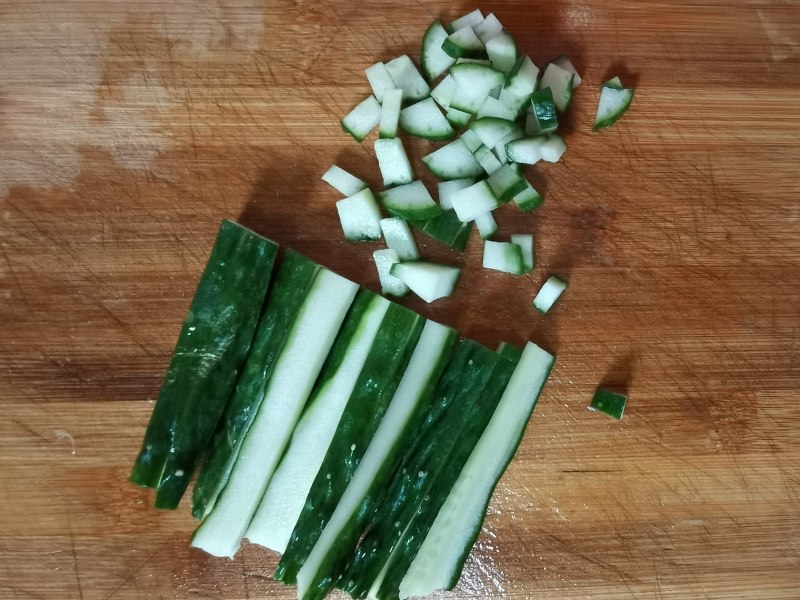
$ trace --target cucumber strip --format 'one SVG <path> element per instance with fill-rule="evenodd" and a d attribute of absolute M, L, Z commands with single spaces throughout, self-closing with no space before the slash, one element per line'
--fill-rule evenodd
<path fill-rule="evenodd" d="M 505 342 L 501 342 L 496 350 L 498 354 L 513 361 L 518 364 L 521 359 L 523 354 L 522 350 L 512 345 Z"/>
<path fill-rule="evenodd" d="M 493 210 L 499 206 L 500 202 L 487 182 L 483 180 L 469 187 L 455 193 L 452 198 L 453 207 L 459 219 L 463 222 L 473 221 L 478 217 Z"/>
<path fill-rule="evenodd" d="M 474 153 L 475 158 L 487 175 L 490 175 L 497 171 L 502 165 L 502 164 L 491 150 L 485 146 L 481 145 Z"/>
<path fill-rule="evenodd" d="M 448 36 L 443 42 L 440 49 L 449 56 L 456 59 L 461 57 L 470 58 L 480 58 L 484 53 L 484 45 L 470 26 L 464 26 Z"/>
<path fill-rule="evenodd" d="M 442 214 L 435 218 L 424 221 L 412 221 L 412 225 L 418 227 L 422 232 L 454 249 L 461 251 L 465 249 L 472 227 L 472 222 L 466 223 L 460 221 L 453 210 L 443 210 Z"/>
<path fill-rule="evenodd" d="M 511 237 L 511 243 L 518 245 L 521 249 L 523 261 L 526 272 L 532 272 L 534 268 L 534 257 L 533 236 L 530 234 L 513 234 Z"/>
<path fill-rule="evenodd" d="M 383 104 L 384 100 L 384 95 L 387 90 L 396 88 L 396 87 L 384 63 L 379 62 L 365 69 L 365 74 L 372 89 L 373 94 L 379 103 Z"/>
<path fill-rule="evenodd" d="M 542 286 L 534 299 L 532 304 L 535 309 L 542 314 L 546 314 L 552 307 L 566 288 L 568 283 L 556 276 L 551 276 Z"/>
<path fill-rule="evenodd" d="M 470 186 L 476 182 L 475 179 L 469 177 L 444 181 L 440 181 L 438 184 L 438 196 L 440 207 L 444 210 L 452 210 L 452 197 L 454 193 Z"/>
<path fill-rule="evenodd" d="M 455 59 L 446 53 L 442 48 L 443 43 L 448 38 L 448 33 L 439 21 L 434 21 L 428 28 L 423 37 L 421 55 L 422 70 L 424 75 L 428 81 L 432 81 L 444 73 L 455 63 Z"/>
<path fill-rule="evenodd" d="M 462 133 L 460 137 L 471 153 L 474 153 L 482 144 L 481 139 L 470 129 L 468 129 Z M 480 174 L 483 174 L 483 171 L 480 171 Z"/>
<path fill-rule="evenodd" d="M 518 60 L 514 67 L 504 88 L 508 92 L 518 97 L 523 97 L 530 96 L 536 88 L 539 72 L 538 68 L 526 54 Z"/>
<path fill-rule="evenodd" d="M 485 44 L 492 38 L 499 34 L 503 31 L 503 27 L 501 23 L 493 13 L 488 14 L 482 22 L 472 26 L 474 31 L 480 40 Z"/>
<path fill-rule="evenodd" d="M 251 542 L 280 552 L 284 552 L 312 485 L 322 464 L 349 400 L 356 394 L 357 384 L 370 352 L 381 352 L 379 330 L 391 306 L 402 308 L 379 296 L 362 289 L 353 306 L 355 313 L 363 299 L 364 311 L 359 311 L 354 331 L 348 336 L 347 323 L 333 348 L 319 379 L 295 427 L 288 445 L 270 480 L 259 506 L 250 523 L 245 537 Z"/>
<path fill-rule="evenodd" d="M 529 136 L 533 136 L 550 133 L 556 130 L 558 126 L 558 119 L 555 105 L 553 101 L 552 91 L 549 87 L 535 92 L 531 95 L 531 108 L 532 112 L 527 114 L 525 130 L 525 134 Z"/>
<path fill-rule="evenodd" d="M 381 497 L 383 489 L 389 482 L 396 464 L 400 461 L 408 443 L 414 436 L 414 429 L 431 400 L 435 386 L 448 363 L 458 332 L 429 320 L 425 325 L 407 368 L 386 412 L 355 473 L 321 533 L 317 515 L 312 532 L 300 531 L 300 526 L 276 572 L 277 578 L 285 582 L 298 582 L 298 598 L 321 596 L 336 584 L 331 574 L 341 572 L 344 566 L 341 562 L 355 550 L 360 533 Z"/>
<path fill-rule="evenodd" d="M 519 56 L 515 41 L 510 34 L 504 31 L 486 41 L 486 52 L 491 62 L 493 68 L 506 74 L 511 72 L 518 60 Z"/>
<path fill-rule="evenodd" d="M 460 275 L 461 269 L 456 267 L 420 261 L 403 263 L 393 265 L 390 272 L 402 281 L 418 296 L 429 303 L 452 294 Z"/>
<path fill-rule="evenodd" d="M 380 226 L 388 248 L 394 250 L 401 261 L 418 260 L 420 257 L 418 249 L 408 224 L 405 220 L 395 217 L 390 218 L 385 218 L 380 221 Z"/>
<path fill-rule="evenodd" d="M 403 95 L 403 90 L 398 88 L 393 88 L 385 90 L 381 111 L 379 126 L 379 138 L 395 138 L 397 134 L 397 130 L 401 111 Z"/>
<path fill-rule="evenodd" d="M 429 140 L 444 140 L 453 137 L 454 131 L 450 124 L 440 111 L 433 99 L 429 97 L 401 110 L 399 120 L 399 126 L 409 134 Z"/>
<path fill-rule="evenodd" d="M 229 220 L 223 220 L 185 320 L 130 478 L 137 485 L 157 488 L 155 507 L 166 509 L 176 508 L 202 455 L 211 441 L 216 427 L 233 391 L 237 376 L 245 361 L 255 333 L 278 248 L 276 244 Z"/>
<path fill-rule="evenodd" d="M 447 110 L 449 107 L 457 86 L 454 79 L 448 74 L 431 91 L 430 95 L 443 109 Z"/>
<path fill-rule="evenodd" d="M 460 127 L 467 127 L 472 116 L 470 112 L 463 111 L 451 106 L 447 110 L 446 115 L 445 115 L 448 122 L 452 125 Z"/>
<path fill-rule="evenodd" d="M 246 435 L 225 487 L 212 510 L 193 535 L 192 545 L 216 556 L 232 557 L 236 552 L 282 454 L 331 347 L 358 289 L 357 285 L 325 269 L 320 269 L 274 368 L 274 373 L 266 385 L 261 405 Z"/>
<path fill-rule="evenodd" d="M 628 397 L 624 395 L 600 388 L 597 388 L 593 397 L 589 410 L 601 412 L 618 420 L 622 418 Z"/>
<path fill-rule="evenodd" d="M 467 26 L 472 27 L 478 26 L 485 19 L 479 9 L 475 9 L 469 13 L 449 23 L 447 28 L 452 32 Z"/>
<path fill-rule="evenodd" d="M 392 265 L 399 263 L 400 259 L 396 251 L 389 249 L 382 249 L 373 252 L 373 259 L 375 263 L 381 285 L 383 295 L 391 295 L 397 297 L 404 297 L 409 293 L 409 289 L 402 281 L 390 274 Z"/>
<path fill-rule="evenodd" d="M 573 83 L 572 88 L 574 89 L 580 86 L 582 79 L 568 57 L 563 54 L 551 62 L 560 68 L 574 75 Z"/>
<path fill-rule="evenodd" d="M 382 177 L 384 186 L 398 185 L 411 183 L 414 178 L 411 165 L 401 140 L 398 138 L 390 139 L 379 139 L 375 141 L 374 147 Z"/>
<path fill-rule="evenodd" d="M 407 55 L 402 55 L 388 62 L 385 66 L 391 77 L 395 87 L 400 88 L 404 90 L 404 99 L 410 102 L 414 102 L 426 98 L 430 93 L 430 88 L 428 84 L 420 74 L 413 62 Z"/>
<path fill-rule="evenodd" d="M 394 216 L 407 220 L 424 220 L 436 217 L 441 213 L 441 208 L 435 202 L 422 182 L 417 180 L 410 183 L 392 188 L 379 193 L 378 197 L 387 211 Z"/>
<path fill-rule="evenodd" d="M 521 247 L 514 243 L 486 241 L 484 245 L 483 260 L 482 266 L 486 269 L 491 269 L 516 275 L 521 275 L 525 273 L 525 267 L 523 259 Z"/>
<path fill-rule="evenodd" d="M 550 134 L 545 140 L 540 150 L 542 160 L 553 163 L 558 162 L 568 148 L 566 142 L 559 136 L 555 134 Z"/>
<path fill-rule="evenodd" d="M 634 96 L 634 89 L 629 89 L 621 88 L 621 83 L 618 77 L 602 85 L 595 120 L 593 126 L 593 131 L 611 126 L 628 110 Z"/>
<path fill-rule="evenodd" d="M 526 189 L 526 180 L 509 164 L 503 165 L 488 177 L 486 181 L 494 194 L 498 198 L 500 202 L 508 202 L 515 196 Z"/>
<path fill-rule="evenodd" d="M 230 401 L 221 420 L 208 454 L 208 458 L 195 485 L 192 498 L 192 511 L 195 518 L 202 519 L 210 512 L 226 483 L 248 430 L 263 400 L 265 387 L 273 375 L 277 360 L 287 340 L 289 332 L 299 315 L 304 302 L 320 268 L 316 263 L 291 250 L 287 250 L 268 299 L 245 364 Z"/>
<path fill-rule="evenodd" d="M 497 224 L 491 212 L 488 212 L 477 217 L 474 222 L 481 237 L 484 241 L 490 238 L 497 232 Z"/>
<path fill-rule="evenodd" d="M 481 119 L 485 117 L 492 117 L 510 121 L 514 121 L 517 117 L 517 112 L 511 107 L 497 99 L 487 95 L 477 114 L 477 118 Z"/>
<path fill-rule="evenodd" d="M 543 199 L 537 190 L 535 190 L 529 182 L 525 179 L 526 189 L 520 193 L 513 197 L 513 201 L 521 211 L 525 213 L 533 211 L 543 203 Z"/>
<path fill-rule="evenodd" d="M 332 165 L 322 176 L 322 180 L 330 185 L 344 196 L 351 196 L 367 187 L 365 182 L 336 165 Z"/>
<path fill-rule="evenodd" d="M 381 109 L 380 105 L 375 97 L 371 95 L 359 104 L 346 116 L 340 121 L 343 129 L 359 142 L 363 141 L 375 127 L 379 124 Z"/>
<path fill-rule="evenodd" d="M 422 157 L 422 162 L 433 174 L 442 179 L 459 179 L 483 175 L 483 169 L 465 144 L 463 140 L 459 138 L 427 155 Z"/>
<path fill-rule="evenodd" d="M 522 130 L 518 124 L 504 119 L 492 117 L 486 117 L 475 120 L 470 126 L 470 128 L 487 148 L 492 148 L 503 139 L 510 135 L 523 135 Z"/>
<path fill-rule="evenodd" d="M 545 141 L 545 137 L 527 137 L 509 142 L 506 146 L 506 153 L 508 161 L 524 164 L 535 164 L 542 159 L 542 151 Z"/>
<path fill-rule="evenodd" d="M 465 561 L 480 531 L 492 493 L 519 446 L 529 420 L 555 361 L 553 356 L 532 343 L 528 342 L 495 411 L 441 508 L 399 587 L 400 599 L 427 595 L 441 589 L 452 589 L 458 581 Z M 507 345 L 499 352 L 503 355 L 517 356 L 520 350 Z"/>
<path fill-rule="evenodd" d="M 458 87 L 450 106 L 474 114 L 479 110 L 486 97 L 496 88 L 503 85 L 505 78 L 505 74 L 488 66 L 477 63 L 463 63 L 452 66 L 450 72 Z"/>
<path fill-rule="evenodd" d="M 336 206 L 345 239 L 354 243 L 380 239 L 381 235 L 380 221 L 381 217 L 380 210 L 371 191 L 366 188 L 354 195 L 336 202 Z"/>
<path fill-rule="evenodd" d="M 551 89 L 555 106 L 561 112 L 565 111 L 571 99 L 574 82 L 575 74 L 563 69 L 553 63 L 549 63 L 546 67 L 541 79 L 539 86 L 540 89 L 549 88 Z"/>

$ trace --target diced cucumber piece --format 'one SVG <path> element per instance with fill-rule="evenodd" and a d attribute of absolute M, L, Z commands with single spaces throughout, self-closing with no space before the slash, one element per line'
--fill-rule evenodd
<path fill-rule="evenodd" d="M 592 130 L 596 130 L 608 127 L 614 124 L 628 109 L 634 96 L 634 88 L 625 89 L 621 87 L 621 82 L 617 76 L 601 86 L 601 92 L 595 119 Z"/>
<path fill-rule="evenodd" d="M 380 239 L 381 235 L 380 221 L 381 217 L 380 210 L 371 191 L 367 187 L 350 197 L 337 201 L 336 206 L 343 232 L 346 240 L 354 243 Z"/>
<path fill-rule="evenodd" d="M 534 267 L 534 260 L 533 237 L 531 234 L 513 234 L 511 237 L 511 242 L 521 247 L 522 257 L 526 272 L 532 272 Z"/>
<path fill-rule="evenodd" d="M 322 176 L 322 180 L 330 185 L 344 196 L 351 196 L 367 187 L 365 182 L 336 165 L 332 165 Z"/>
<path fill-rule="evenodd" d="M 362 288 L 353 305 L 354 312 L 361 308 L 358 319 L 345 324 L 331 351 L 331 355 L 295 427 L 287 447 L 269 482 L 258 508 L 247 530 L 246 538 L 251 542 L 279 552 L 284 552 L 309 492 L 349 400 L 356 390 L 356 386 L 369 355 L 378 346 L 379 330 L 393 303 Z"/>
<path fill-rule="evenodd" d="M 532 304 L 535 309 L 542 314 L 546 314 L 567 287 L 567 283 L 563 280 L 556 276 L 551 276 L 542 286 L 534 299 Z"/>
<path fill-rule="evenodd" d="M 447 110 L 446 117 L 448 122 L 455 126 L 464 127 L 468 125 L 472 115 L 471 113 L 450 106 Z"/>
<path fill-rule="evenodd" d="M 530 99 L 529 95 L 519 96 L 505 89 L 502 89 L 498 97 L 501 102 L 509 107 L 515 112 L 517 118 L 520 116 L 527 106 Z"/>
<path fill-rule="evenodd" d="M 469 177 L 463 178 L 438 182 L 438 196 L 440 207 L 444 210 L 448 210 L 452 209 L 452 197 L 454 193 L 475 184 L 475 179 Z"/>
<path fill-rule="evenodd" d="M 435 218 L 424 221 L 412 221 L 412 224 L 429 236 L 456 250 L 463 251 L 468 241 L 469 235 L 472 229 L 472 222 L 465 223 L 459 220 L 454 210 L 443 210 L 442 214 Z"/>
<path fill-rule="evenodd" d="M 525 268 L 521 248 L 516 244 L 508 242 L 500 242 L 486 241 L 484 245 L 483 260 L 483 268 L 496 270 L 517 275 L 521 275 L 525 273 Z"/>
<path fill-rule="evenodd" d="M 408 224 L 405 220 L 395 217 L 390 218 L 385 218 L 380 221 L 380 226 L 385 240 L 388 247 L 397 253 L 401 261 L 417 260 L 420 258 L 418 249 Z"/>
<path fill-rule="evenodd" d="M 378 196 L 382 204 L 390 214 L 408 220 L 423 220 L 436 217 L 441 213 L 441 209 L 432 198 L 427 189 L 421 181 L 417 180 L 410 183 L 379 192 Z"/>
<path fill-rule="evenodd" d="M 472 26 L 476 34 L 485 45 L 489 40 L 499 34 L 503 31 L 503 26 L 493 13 L 488 14 L 482 22 Z"/>
<path fill-rule="evenodd" d="M 480 216 L 495 209 L 499 206 L 500 202 L 491 189 L 488 183 L 484 180 L 457 192 L 452 197 L 452 204 L 458 218 L 463 222 L 473 221 Z"/>
<path fill-rule="evenodd" d="M 455 31 L 467 26 L 474 27 L 483 22 L 484 18 L 480 10 L 476 9 L 469 13 L 449 23 L 448 27 L 450 31 Z"/>
<path fill-rule="evenodd" d="M 555 134 L 550 134 L 545 140 L 541 147 L 540 151 L 542 160 L 553 163 L 558 162 L 567 149 L 567 144 L 561 137 Z"/>
<path fill-rule="evenodd" d="M 494 117 L 485 117 L 476 120 L 470 125 L 470 129 L 477 135 L 483 144 L 488 148 L 493 148 L 498 142 L 512 134 L 523 135 L 521 127 L 516 123 L 507 120 Z"/>
<path fill-rule="evenodd" d="M 453 111 L 453 110 L 468 114 L 470 117 L 476 115 L 489 93 L 474 95 L 470 92 L 465 91 L 456 83 L 456 87 L 448 110 Z M 448 117 L 451 123 L 466 126 L 469 120 L 468 118 L 459 117 L 459 122 L 455 123 Z"/>
<path fill-rule="evenodd" d="M 359 104 L 346 116 L 341 121 L 342 128 L 355 139 L 360 142 L 377 126 L 380 120 L 381 109 L 380 105 L 374 96 L 370 96 Z"/>
<path fill-rule="evenodd" d="M 322 268 L 318 274 L 276 363 L 272 377 L 266 383 L 261 404 L 244 440 L 227 482 L 213 509 L 194 533 L 191 545 L 216 556 L 232 557 L 236 552 L 283 452 L 331 347 L 358 289 L 358 285 Z"/>
<path fill-rule="evenodd" d="M 520 58 L 515 65 L 504 88 L 508 92 L 518 97 L 526 97 L 531 95 L 536 88 L 539 71 L 538 67 L 533 63 L 529 57 L 526 55 Z"/>
<path fill-rule="evenodd" d="M 423 99 L 429 95 L 430 91 L 430 87 L 421 75 L 412 61 L 407 55 L 403 55 L 390 61 L 385 65 L 396 87 L 404 90 L 404 99 L 408 101 L 413 102 Z"/>
<path fill-rule="evenodd" d="M 543 199 L 539 192 L 533 188 L 529 182 L 525 179 L 526 186 L 525 190 L 513 197 L 513 201 L 521 211 L 526 213 L 534 210 L 543 204 Z"/>
<path fill-rule="evenodd" d="M 589 408 L 591 411 L 601 412 L 618 420 L 622 418 L 627 401 L 627 397 L 623 394 L 616 393 L 602 388 L 597 388 Z"/>
<path fill-rule="evenodd" d="M 455 59 L 445 52 L 442 48 L 443 44 L 448 37 L 448 33 L 439 21 L 434 21 L 428 28 L 423 37 L 421 55 L 422 70 L 424 75 L 428 81 L 432 81 L 444 73 L 455 63 Z"/>
<path fill-rule="evenodd" d="M 526 189 L 526 183 L 524 178 L 509 164 L 504 164 L 487 178 L 487 182 L 495 196 L 502 202 L 508 202 L 515 196 Z"/>
<path fill-rule="evenodd" d="M 451 66 L 450 73 L 458 87 L 451 102 L 451 107 L 454 106 L 459 109 L 476 114 L 486 97 L 496 88 L 503 85 L 506 76 L 502 72 L 478 63 L 462 63 Z"/>
<path fill-rule="evenodd" d="M 550 88 L 552 92 L 554 104 L 561 113 L 565 111 L 571 99 L 574 82 L 575 74 L 563 69 L 553 63 L 549 63 L 546 67 L 539 85 L 539 89 Z"/>
<path fill-rule="evenodd" d="M 462 133 L 460 137 L 471 153 L 474 153 L 482 144 L 480 138 L 470 129 L 468 129 Z"/>
<path fill-rule="evenodd" d="M 392 265 L 401 262 L 397 252 L 389 248 L 373 251 L 373 257 L 376 267 L 381 285 L 383 295 L 391 295 L 397 297 L 402 297 L 407 295 L 409 291 L 408 287 L 401 281 L 390 273 Z"/>
<path fill-rule="evenodd" d="M 555 105 L 553 101 L 552 91 L 549 87 L 534 92 L 531 96 L 531 113 L 528 113 L 526 119 L 525 134 L 529 136 L 535 136 L 550 133 L 556 130 L 558 126 L 558 119 Z"/>
<path fill-rule="evenodd" d="M 512 376 L 488 424 L 479 439 L 446 499 L 399 586 L 399 598 L 426 596 L 437 590 L 454 588 L 459 578 L 465 561 L 480 532 L 491 496 L 500 478 L 516 452 L 536 404 L 556 358 L 529 341 L 522 352 Z M 518 349 L 507 346 L 512 352 L 519 353 Z M 502 356 L 506 350 L 498 350 Z"/>
<path fill-rule="evenodd" d="M 474 154 L 475 158 L 485 172 L 490 175 L 499 169 L 502 165 L 502 164 L 491 150 L 485 146 L 481 145 Z"/>
<path fill-rule="evenodd" d="M 398 138 L 392 138 L 388 139 L 380 139 L 376 140 L 374 146 L 382 177 L 384 186 L 388 186 L 404 184 L 412 182 L 414 178 L 410 162 L 403 146 L 402 141 Z"/>
<path fill-rule="evenodd" d="M 459 179 L 467 177 L 476 177 L 484 174 L 481 166 L 462 140 L 459 138 L 423 157 L 422 161 L 433 174 L 442 179 Z"/>
<path fill-rule="evenodd" d="M 493 68 L 506 74 L 511 72 L 519 57 L 516 45 L 511 35 L 504 31 L 486 41 L 486 51 L 491 62 Z"/>
<path fill-rule="evenodd" d="M 385 91 L 396 87 L 384 63 L 379 62 L 365 69 L 365 74 L 372 89 L 374 96 L 379 103 L 383 104 Z"/>
<path fill-rule="evenodd" d="M 412 135 L 431 140 L 443 140 L 451 138 L 454 134 L 454 130 L 438 108 L 434 99 L 430 97 L 405 108 L 400 112 L 399 125 L 403 130 Z"/>
<path fill-rule="evenodd" d="M 497 231 L 497 225 L 491 211 L 477 217 L 474 222 L 480 235 L 483 240 L 487 240 L 493 236 Z"/>
<path fill-rule="evenodd" d="M 441 298 L 450 296 L 456 285 L 462 269 L 456 267 L 420 261 L 395 264 L 391 267 L 391 273 L 402 281 L 417 295 L 425 301 L 429 303 Z"/>
<path fill-rule="evenodd" d="M 485 117 L 492 117 L 510 121 L 514 121 L 517 117 L 517 112 L 511 107 L 497 99 L 490 96 L 487 96 L 477 114 L 479 120 Z"/>
<path fill-rule="evenodd" d="M 508 142 L 524 137 L 524 133 L 521 128 L 514 131 L 503 138 L 492 148 L 492 151 L 501 164 L 507 164 L 508 160 L 505 147 Z"/>
<path fill-rule="evenodd" d="M 545 137 L 527 137 L 509 142 L 506 146 L 506 154 L 509 161 L 524 164 L 535 164 L 542 159 L 542 148 L 545 142 Z"/>
<path fill-rule="evenodd" d="M 397 134 L 397 130 L 400 116 L 403 96 L 403 90 L 398 88 L 393 88 L 385 90 L 383 101 L 381 108 L 381 114 L 379 126 L 379 138 L 395 138 Z"/>
<path fill-rule="evenodd" d="M 566 55 L 562 55 L 551 62 L 556 65 L 562 69 L 574 75 L 573 86 L 572 84 L 573 89 L 574 89 L 580 86 L 582 80 L 580 76 L 568 57 Z"/>
<path fill-rule="evenodd" d="M 449 56 L 453 58 L 458 58 L 462 57 L 471 58 L 478 58 L 484 54 L 484 46 L 471 27 L 466 26 L 457 30 L 446 38 L 442 44 L 441 49 Z"/>
<path fill-rule="evenodd" d="M 437 86 L 433 88 L 430 94 L 443 109 L 447 110 L 449 107 L 454 94 L 457 89 L 457 85 L 451 75 L 448 74 L 441 80 Z"/>

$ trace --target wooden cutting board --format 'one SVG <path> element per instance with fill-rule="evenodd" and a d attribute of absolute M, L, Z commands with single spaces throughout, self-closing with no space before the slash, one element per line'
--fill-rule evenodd
<path fill-rule="evenodd" d="M 463 255 L 418 236 L 424 257 L 465 266 L 457 294 L 430 306 L 410 298 L 405 304 L 488 345 L 531 339 L 557 353 L 558 363 L 515 460 L 497 489 L 484 529 L 453 598 L 800 598 L 800 249 L 800 11 L 796 2 L 497 2 L 481 7 L 495 12 L 537 64 L 567 52 L 584 77 L 563 128 L 570 148 L 562 162 L 528 170 L 547 200 L 536 214 L 524 217 L 510 206 L 498 211 L 500 238 L 519 231 L 536 234 L 535 274 L 518 278 L 480 269 L 481 243 L 474 238 Z M 380 245 L 343 243 L 334 208 L 337 195 L 318 178 L 334 161 L 378 185 L 371 139 L 360 145 L 342 133 L 337 120 L 369 93 L 362 69 L 405 52 L 418 59 L 420 36 L 433 18 L 451 19 L 475 7 L 448 3 L 219 0 L 215 2 L 0 2 L 0 598 L 292 598 L 294 591 L 270 580 L 277 555 L 246 545 L 234 561 L 213 559 L 187 546 L 194 525 L 185 506 L 171 514 L 152 510 L 150 494 L 126 482 L 177 334 L 221 217 L 233 217 L 375 290 L 378 286 L 370 254 Z M 600 133 L 590 132 L 600 82 L 615 74 L 638 89 L 632 109 L 616 127 Z M 597 384 L 626 387 L 631 400 L 621 423 L 585 409 Z M 529 302 L 545 277 L 555 272 L 569 279 L 570 287 L 553 313 L 542 318 Z M 408 141 L 415 158 L 431 145 Z"/>

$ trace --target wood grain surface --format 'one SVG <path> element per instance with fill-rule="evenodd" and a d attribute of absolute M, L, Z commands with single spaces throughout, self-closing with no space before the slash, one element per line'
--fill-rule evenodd
<path fill-rule="evenodd" d="M 561 163 L 533 168 L 531 178 L 547 194 L 544 208 L 527 217 L 508 207 L 498 213 L 501 234 L 534 232 L 538 267 L 532 276 L 517 278 L 480 269 L 481 244 L 474 238 L 463 256 L 418 236 L 424 256 L 466 267 L 457 294 L 430 307 L 412 298 L 404 303 L 486 344 L 531 339 L 558 353 L 558 363 L 515 460 L 497 489 L 486 525 L 453 598 L 800 598 L 800 129 L 800 4 L 789 2 L 487 2 L 538 65 L 565 51 L 583 74 L 566 126 L 569 151 Z M 333 205 L 338 196 L 318 178 L 333 161 L 378 184 L 371 138 L 361 146 L 342 133 L 337 120 L 369 92 L 362 69 L 405 52 L 418 59 L 420 36 L 432 18 L 453 18 L 475 7 L 459 3 L 272 0 L 54 2 L 0 1 L 0 598 L 104 599 L 165 598 L 293 598 L 294 591 L 270 580 L 277 555 L 247 544 L 234 561 L 214 559 L 187 547 L 193 524 L 186 506 L 171 514 L 154 511 L 150 494 L 126 482 L 174 342 L 221 217 L 233 217 L 376 290 L 378 286 L 370 255 L 377 246 L 343 243 Z M 610 131 L 590 133 L 600 83 L 614 73 L 638 88 L 632 110 Z M 600 382 L 626 387 L 631 398 L 621 423 L 586 410 L 594 389 Z M 569 278 L 570 287 L 552 314 L 540 317 L 528 305 L 539 284 L 552 272 Z M 417 158 L 429 145 L 416 140 L 408 144 Z"/>

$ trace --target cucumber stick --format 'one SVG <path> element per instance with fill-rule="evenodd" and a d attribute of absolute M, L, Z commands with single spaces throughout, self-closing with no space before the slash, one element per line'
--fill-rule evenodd
<path fill-rule="evenodd" d="M 289 332 L 301 313 L 304 302 L 320 268 L 316 263 L 291 250 L 287 250 L 268 299 L 243 370 L 216 434 L 206 462 L 195 485 L 192 500 L 192 510 L 195 517 L 201 519 L 206 517 L 226 483 L 248 430 L 263 400 L 265 388 L 274 374 L 276 363 L 287 341 Z"/>
<path fill-rule="evenodd" d="M 435 519 L 418 552 L 399 586 L 399 597 L 403 599 L 414 596 L 424 596 L 441 589 L 452 589 L 457 582 L 467 556 L 481 529 L 487 507 L 496 484 L 516 452 L 530 417 L 555 361 L 554 357 L 534 344 L 528 342 L 495 411 Z M 520 352 L 512 347 L 512 353 Z"/>
<path fill-rule="evenodd" d="M 434 21 L 428 28 L 423 36 L 421 57 L 422 69 L 424 75 L 428 81 L 432 81 L 444 73 L 455 63 L 455 59 L 448 54 L 442 49 L 442 45 L 448 36 L 448 33 L 439 21 Z"/>
<path fill-rule="evenodd" d="M 194 533 L 192 545 L 216 556 L 232 557 L 236 552 L 283 452 L 325 360 L 357 292 L 357 285 L 325 269 L 320 269 L 288 336 L 287 340 L 276 362 L 272 376 L 266 384 L 261 404 L 242 444 L 225 486 L 212 510 Z"/>
<path fill-rule="evenodd" d="M 472 227 L 472 222 L 462 222 L 455 213 L 455 210 L 442 210 L 442 214 L 437 217 L 423 221 L 412 221 L 412 224 L 418 228 L 427 235 L 435 239 L 456 250 L 463 251 L 466 247 Z"/>
<path fill-rule="evenodd" d="M 287 583 L 298 583 L 298 598 L 306 598 L 325 593 L 335 583 L 330 576 L 331 572 L 341 572 L 344 560 L 353 553 L 361 531 L 369 518 L 405 449 L 407 440 L 411 438 L 418 420 L 431 400 L 434 388 L 450 357 L 458 333 L 448 327 L 429 321 L 425 325 L 395 394 L 362 459 L 335 507 L 328 502 L 325 515 L 320 515 L 320 508 L 309 502 L 292 536 L 292 540 L 276 571 L 276 578 Z M 329 487 L 330 479 L 322 481 L 324 489 Z"/>
<path fill-rule="evenodd" d="M 211 441 L 218 422 L 223 413 L 251 345 L 267 290 L 277 251 L 276 244 L 229 220 L 224 220 L 220 225 L 215 243 L 183 325 L 163 384 L 130 478 L 132 482 L 141 486 L 157 488 L 155 507 L 167 509 L 176 508 L 202 455 Z"/>

